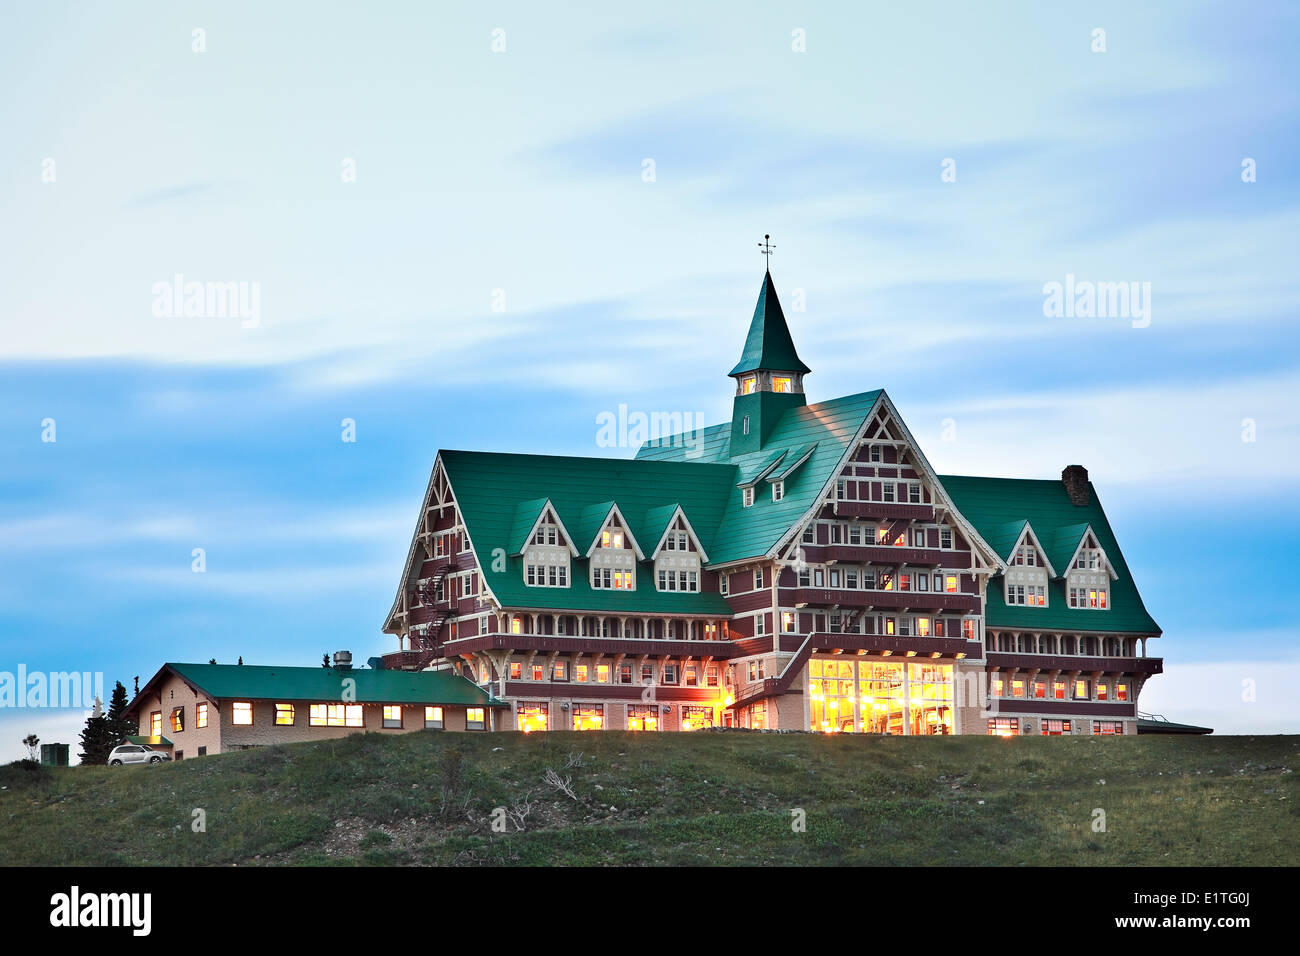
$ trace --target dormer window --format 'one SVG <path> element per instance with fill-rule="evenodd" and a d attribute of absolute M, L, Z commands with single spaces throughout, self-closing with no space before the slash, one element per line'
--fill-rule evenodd
<path fill-rule="evenodd" d="M 1014 561 L 1015 564 L 1021 566 L 1036 566 L 1037 562 L 1037 551 L 1032 545 L 1025 545 L 1017 548 Z"/>
<path fill-rule="evenodd" d="M 772 501 L 781 501 L 784 496 L 784 481 L 777 481 L 772 484 Z"/>
<path fill-rule="evenodd" d="M 608 548 L 621 549 L 625 547 L 624 536 L 622 530 L 615 530 L 605 529 L 601 535 L 601 548 Z"/>

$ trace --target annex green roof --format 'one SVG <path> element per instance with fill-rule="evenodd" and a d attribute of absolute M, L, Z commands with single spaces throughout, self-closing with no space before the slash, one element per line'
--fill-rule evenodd
<path fill-rule="evenodd" d="M 157 747 L 174 747 L 174 743 L 168 738 L 164 736 L 155 736 L 127 735 L 125 738 L 127 742 L 137 745 Z"/>
<path fill-rule="evenodd" d="M 740 360 L 728 374 L 733 376 L 762 369 L 806 373 L 811 371 L 798 356 L 769 271 L 765 276 Z"/>
<path fill-rule="evenodd" d="M 1001 553 L 1003 544 L 1011 548 L 1015 539 L 1007 540 L 1012 529 L 1029 522 L 1058 574 L 1064 574 L 1086 530 L 1090 527 L 1118 576 L 1110 582 L 1110 609 L 1104 610 L 1069 608 L 1064 577 L 1049 580 L 1047 608 L 1005 605 L 1001 576 L 993 578 L 987 589 L 986 622 L 989 627 L 1033 627 L 1079 631 L 1158 634 L 1161 630 L 1146 609 L 1093 486 L 1089 482 L 1089 505 L 1073 505 L 1062 481 L 948 476 L 938 477 L 958 508 L 984 538 Z"/>
<path fill-rule="evenodd" d="M 490 706 L 495 702 L 479 687 L 452 671 L 417 671 L 357 669 L 344 670 L 322 667 L 285 667 L 244 665 L 169 663 L 163 666 L 215 699 L 268 699 L 327 702 L 340 700 L 345 678 L 355 681 L 355 702 L 366 703 Z"/>

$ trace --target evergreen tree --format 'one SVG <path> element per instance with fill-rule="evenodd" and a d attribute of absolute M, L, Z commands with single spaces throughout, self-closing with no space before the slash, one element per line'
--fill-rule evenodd
<path fill-rule="evenodd" d="M 323 661 L 322 666 L 327 669 L 331 667 L 330 657 L 328 653 L 323 655 Z"/>
<path fill-rule="evenodd" d="M 238 659 L 237 662 L 238 665 L 242 666 L 244 663 L 241 655 Z"/>
<path fill-rule="evenodd" d="M 82 765 L 104 765 L 107 761 L 108 755 L 115 745 L 110 736 L 107 716 L 91 716 L 87 720 L 85 729 L 81 732 L 81 751 L 80 756 Z"/>
<path fill-rule="evenodd" d="M 115 685 L 110 699 L 110 703 L 107 713 L 107 730 L 115 746 L 128 736 L 137 733 L 138 728 L 125 717 L 125 712 L 128 705 L 127 692 L 124 685 L 119 680 Z"/>

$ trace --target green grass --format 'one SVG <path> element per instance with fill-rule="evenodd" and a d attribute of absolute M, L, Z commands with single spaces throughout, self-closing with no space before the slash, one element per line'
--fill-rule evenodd
<path fill-rule="evenodd" d="M 1049 865 L 1295 865 L 1300 862 L 1300 737 L 906 738 L 728 733 L 673 734 L 573 733 L 476 735 L 429 733 L 386 736 L 368 734 L 317 743 L 277 746 L 153 767 L 28 769 L 13 763 L 0 770 L 0 865 L 499 864 L 754 865 L 758 864 Z M 520 829 L 494 833 L 490 819 L 495 807 L 517 808 L 532 803 Z M 548 768 L 570 779 L 575 800 L 543 783 Z M 792 831 L 793 809 L 806 811 L 806 832 Z M 1106 812 L 1106 832 L 1093 832 L 1094 808 Z M 205 833 L 192 828 L 196 808 L 205 812 Z"/>

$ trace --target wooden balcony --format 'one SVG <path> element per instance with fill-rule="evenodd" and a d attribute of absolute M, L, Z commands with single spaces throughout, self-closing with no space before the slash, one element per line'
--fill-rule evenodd
<path fill-rule="evenodd" d="M 794 601 L 797 605 L 868 607 L 897 610 L 927 611 L 931 612 L 950 611 L 978 613 L 980 609 L 979 595 L 958 593 L 810 588 L 801 587 L 792 589 Z"/>
<path fill-rule="evenodd" d="M 444 656 L 449 657 L 493 650 L 528 651 L 599 655 L 605 656 L 624 655 L 629 657 L 650 656 L 727 659 L 742 655 L 739 647 L 730 641 L 697 641 L 627 638 L 585 637 L 554 635 L 516 634 L 494 634 L 463 638 L 443 643 L 440 648 Z"/>
<path fill-rule="evenodd" d="M 929 504 L 919 504 L 836 500 L 831 503 L 835 513 L 842 516 L 883 519 L 906 519 L 928 521 L 934 521 L 934 507 Z"/>
<path fill-rule="evenodd" d="M 905 656 L 910 653 L 917 658 L 929 658 L 936 653 L 945 658 L 955 658 L 959 655 L 969 655 L 973 652 L 978 657 L 979 645 L 961 638 L 889 636 L 826 632 L 816 632 L 810 636 L 811 643 L 818 652 L 835 650 L 877 655 Z"/>
<path fill-rule="evenodd" d="M 1147 676 L 1163 673 L 1163 658 L 1130 658 L 1012 653 L 990 651 L 986 654 L 988 667 L 992 669 L 1047 672 L 1051 671 L 1093 673 L 1109 673 Z"/>
<path fill-rule="evenodd" d="M 830 563 L 834 562 L 869 563 L 892 565 L 938 566 L 943 564 L 945 554 L 942 550 L 880 545 L 854 545 L 841 543 L 825 545 L 801 544 L 804 560 L 809 563 Z M 952 556 L 955 560 L 958 556 L 953 552 Z"/>

